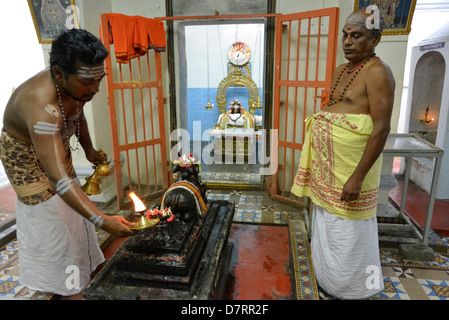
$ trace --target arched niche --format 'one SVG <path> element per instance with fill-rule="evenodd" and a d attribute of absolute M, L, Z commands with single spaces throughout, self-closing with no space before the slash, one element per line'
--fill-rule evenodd
<path fill-rule="evenodd" d="M 258 88 L 256 84 L 250 77 L 246 75 L 238 68 L 234 68 L 232 72 L 229 72 L 228 76 L 223 79 L 220 83 L 217 90 L 217 106 L 221 114 L 226 112 L 227 100 L 226 93 L 229 87 L 234 86 L 243 86 L 247 88 L 249 93 L 248 111 L 252 115 L 254 115 L 256 109 L 261 108 L 260 98 Z"/>
<path fill-rule="evenodd" d="M 409 132 L 416 134 L 433 144 L 436 143 L 443 88 L 446 65 L 444 57 L 440 52 L 435 51 L 431 51 L 421 56 L 416 65 L 413 86 L 413 94 L 410 113 Z M 426 109 L 429 111 L 426 117 Z"/>

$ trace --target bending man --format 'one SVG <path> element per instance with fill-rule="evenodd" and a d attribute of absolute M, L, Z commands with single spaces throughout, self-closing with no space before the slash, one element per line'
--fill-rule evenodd
<path fill-rule="evenodd" d="M 90 280 L 90 275 L 104 259 L 96 237 L 95 226 L 117 236 L 128 236 L 135 233 L 130 229 L 131 224 L 122 217 L 105 215 L 92 203 L 81 189 L 72 164 L 70 145 L 70 137 L 75 134 L 89 161 L 95 164 L 106 160 L 93 148 L 82 107 L 98 92 L 101 79 L 105 76 L 104 61 L 108 54 L 100 40 L 85 30 L 73 29 L 62 34 L 53 42 L 50 57 L 50 68 L 42 71 L 25 82 L 14 91 L 5 109 L 3 128 L 0 140 L 0 156 L 9 179 L 18 197 L 16 204 L 17 234 L 19 249 L 19 265 L 20 281 L 29 288 L 45 292 L 50 292 L 66 297 L 79 296 Z M 79 270 L 79 281 L 70 286 L 65 283 L 70 275 L 67 271 Z"/>

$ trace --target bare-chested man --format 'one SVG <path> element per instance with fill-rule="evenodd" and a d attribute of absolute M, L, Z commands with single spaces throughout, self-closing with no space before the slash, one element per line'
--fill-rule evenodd
<path fill-rule="evenodd" d="M 381 33 L 376 33 L 376 29 L 366 29 L 366 20 L 369 15 L 362 9 L 349 17 L 344 27 L 342 40 L 345 57 L 349 62 L 338 67 L 333 78 L 333 86 L 336 86 L 331 100 L 325 111 L 336 113 L 369 114 L 373 121 L 374 127 L 367 144 L 365 152 L 356 169 L 344 187 L 341 198 L 348 201 L 354 200 L 358 197 L 364 177 L 373 164 L 382 152 L 390 130 L 390 122 L 393 104 L 395 84 L 390 68 L 380 59 L 375 56 L 374 50 L 381 38 Z M 347 89 L 345 89 L 356 71 L 365 63 L 367 63 L 359 72 Z M 341 78 L 337 81 L 339 74 L 342 74 Z"/>
<path fill-rule="evenodd" d="M 95 268 L 104 261 L 96 236 L 95 227 L 99 227 L 112 234 L 119 236 L 133 235 L 132 224 L 122 217 L 105 215 L 92 203 L 80 187 L 72 164 L 70 146 L 70 137 L 75 134 L 89 161 L 95 164 L 105 160 L 105 156 L 96 151 L 92 145 L 83 109 L 85 103 L 91 100 L 98 91 L 100 82 L 105 75 L 104 60 L 108 54 L 100 40 L 85 30 L 73 29 L 62 34 L 53 42 L 50 57 L 50 68 L 42 71 L 25 82 L 14 91 L 5 109 L 3 128 L 0 140 L 0 156 L 9 179 L 18 196 L 16 203 L 17 231 L 19 255 L 20 281 L 30 288 L 69 297 L 77 295 L 86 287 Z M 68 278 L 71 274 L 74 278 L 72 282 Z"/>
<path fill-rule="evenodd" d="M 395 85 L 393 76 L 389 68 L 374 52 L 381 38 L 383 19 L 377 15 L 378 28 L 371 28 L 370 21 L 371 12 L 366 13 L 364 9 L 355 12 L 348 17 L 342 31 L 342 43 L 345 57 L 349 62 L 339 66 L 336 70 L 332 80 L 330 99 L 327 106 L 323 111 L 311 116 L 307 119 L 307 133 L 296 178 L 292 190 L 297 196 L 308 196 L 314 202 L 312 229 L 312 258 L 317 280 L 322 289 L 336 298 L 351 299 L 367 298 L 377 294 L 383 289 L 383 279 L 380 267 L 376 213 L 382 159 L 381 154 L 389 134 Z"/>

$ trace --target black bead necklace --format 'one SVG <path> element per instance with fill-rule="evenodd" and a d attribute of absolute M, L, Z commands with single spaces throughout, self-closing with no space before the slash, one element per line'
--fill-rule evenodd
<path fill-rule="evenodd" d="M 346 65 L 341 71 L 339 74 L 337 79 L 331 91 L 327 105 L 327 106 L 331 106 L 337 104 L 337 103 L 342 101 L 343 97 L 347 90 L 354 80 L 358 74 L 363 68 L 372 58 L 376 58 L 374 53 L 368 57 L 365 61 L 355 68 L 351 69 L 349 69 L 349 61 Z M 348 83 L 344 88 L 339 98 L 337 99 L 333 99 L 334 94 L 336 87 L 337 87 L 342 76 L 345 71 L 349 74 L 355 71 L 350 79 Z"/>
<path fill-rule="evenodd" d="M 73 149 L 71 145 L 70 146 L 70 150 L 75 151 L 79 150 L 80 128 L 80 121 L 79 119 L 81 112 L 78 101 L 76 101 L 77 106 L 76 117 L 76 125 L 75 123 L 76 129 L 75 135 L 77 139 L 77 141 L 76 145 Z M 63 123 L 65 131 L 65 136 L 66 138 L 70 138 L 69 133 L 67 127 L 67 121 L 62 101 L 61 95 L 58 84 L 56 82 L 55 84 L 57 93 L 61 112 L 62 113 Z"/>

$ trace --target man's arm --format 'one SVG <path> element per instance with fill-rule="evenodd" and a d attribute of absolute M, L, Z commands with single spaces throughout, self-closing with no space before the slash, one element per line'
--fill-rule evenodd
<path fill-rule="evenodd" d="M 367 95 L 370 109 L 370 114 L 374 125 L 373 130 L 367 142 L 365 150 L 359 163 L 354 172 L 345 184 L 342 191 L 341 200 L 348 201 L 356 200 L 361 191 L 362 185 L 366 175 L 372 166 L 381 154 L 390 131 L 390 124 L 393 105 L 395 84 L 393 76 L 389 67 L 380 62 L 370 68 L 366 78 Z"/>
<path fill-rule="evenodd" d="M 80 134 L 79 141 L 85 153 L 86 157 L 91 163 L 96 164 L 103 162 L 107 160 L 106 154 L 101 155 L 93 146 L 90 135 L 86 118 L 85 117 L 83 109 L 82 109 L 78 120 L 80 128 Z"/>
<path fill-rule="evenodd" d="M 88 198 L 81 188 L 69 176 L 67 170 L 68 164 L 66 158 L 66 152 L 63 145 L 61 134 L 61 130 L 63 126 L 62 116 L 57 114 L 51 114 L 45 111 L 45 108 L 37 105 L 35 108 L 29 108 L 30 112 L 25 114 L 25 121 L 27 125 L 32 143 L 36 154 L 43 166 L 52 187 L 70 207 L 89 220 L 99 217 L 104 220 L 101 228 L 109 233 L 121 236 L 133 235 L 133 232 L 128 228 L 132 225 L 122 217 L 104 215 Z"/>

